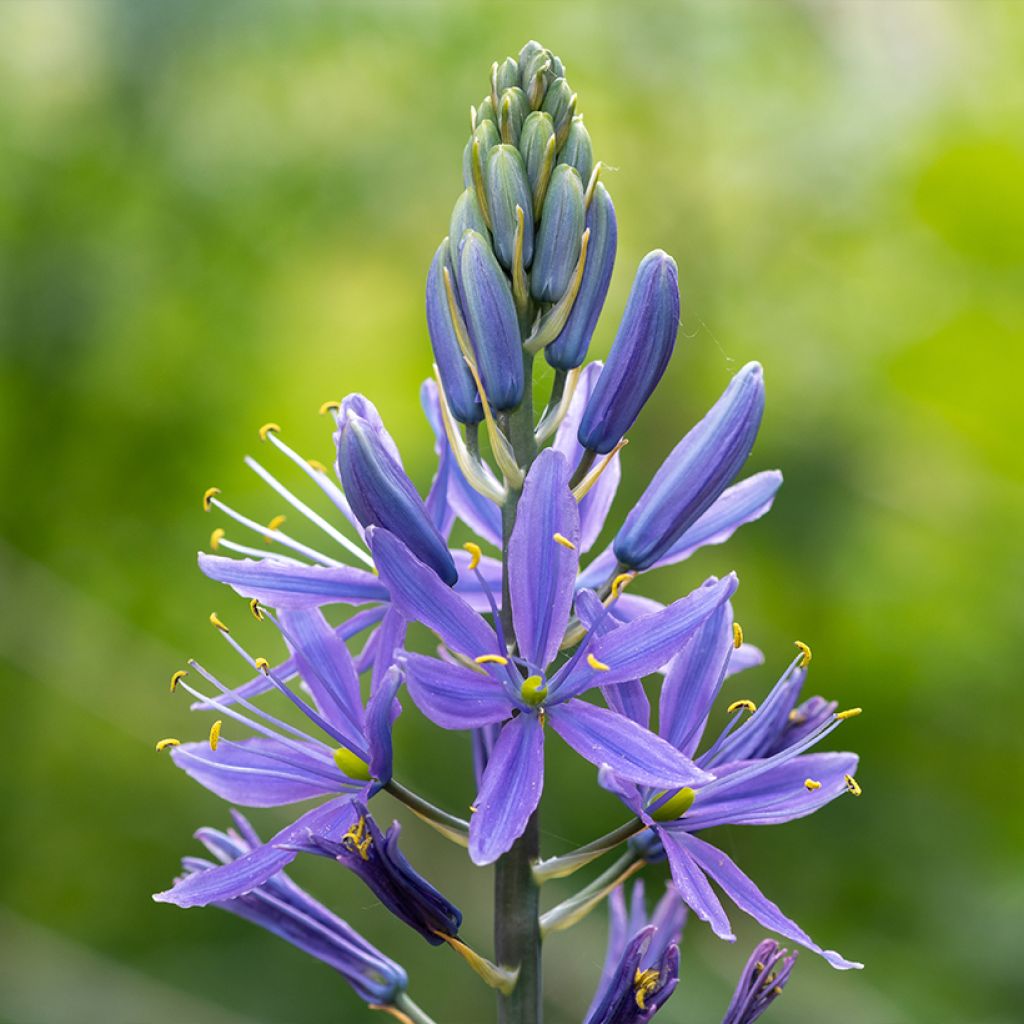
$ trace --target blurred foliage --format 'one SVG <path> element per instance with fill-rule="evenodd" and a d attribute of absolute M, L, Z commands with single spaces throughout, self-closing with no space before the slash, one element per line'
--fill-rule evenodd
<path fill-rule="evenodd" d="M 0 860 L 0 1020 L 12 1023 L 357 1020 L 368 1017 L 333 973 L 225 914 L 176 911 L 147 898 L 169 881 L 198 824 L 224 824 L 227 810 L 152 752 L 155 737 L 206 731 L 165 688 L 167 675 L 192 653 L 239 677 L 204 619 L 211 608 L 240 621 L 245 605 L 197 574 L 191 556 L 217 521 L 199 510 L 201 489 L 215 481 L 236 506 L 268 518 L 280 509 L 239 458 L 259 447 L 255 427 L 274 418 L 301 452 L 330 463 L 330 435 L 317 405 L 350 390 L 372 395 L 424 488 L 433 459 L 415 393 L 430 364 L 421 304 L 424 273 L 457 192 L 468 105 L 483 95 L 489 63 L 537 36 L 565 59 L 618 207 L 620 262 L 595 350 L 606 351 L 637 260 L 658 245 L 678 258 L 684 303 L 682 339 L 665 383 L 632 434 L 618 510 L 625 509 L 673 442 L 750 357 L 765 363 L 770 407 L 750 468 L 783 467 L 787 480 L 772 515 L 722 547 L 650 578 L 647 593 L 671 598 L 712 572 L 740 571 L 739 617 L 770 663 L 742 685 L 759 698 L 802 638 L 814 646 L 813 688 L 867 711 L 842 737 L 863 754 L 863 796 L 783 829 L 733 829 L 724 845 L 820 941 L 867 962 L 866 972 L 839 976 L 805 954 L 774 1020 L 844 1024 L 1010 1024 L 1024 1003 L 1019 957 L 1024 901 L 1019 783 L 1024 774 L 1019 644 L 1024 576 L 1020 381 L 1024 363 L 1024 20 L 1018 3 L 744 3 L 635 5 L 58 2 L 18 0 L 0 5 L 0 312 L 3 475 L 0 646 L 3 683 Z M 409 969 L 416 999 L 456 1024 L 487 1019 L 491 999 L 453 957 L 398 931 L 349 876 L 316 859 L 293 872 Z M 680 991 L 659 1020 L 717 1020 L 758 929 L 744 921 L 734 948 L 690 923 Z M 621 810 L 561 747 L 551 754 L 543 818 L 552 851 L 620 821 Z M 430 795 L 458 807 L 472 798 L 465 738 L 438 734 L 410 709 L 400 722 L 400 768 Z M 547 949 L 551 1024 L 580 1019 L 603 956 L 603 920 L 597 915 Z M 410 823 L 405 838 L 413 860 L 471 911 L 465 934 L 488 947 L 489 872 L 468 872 L 444 842 Z M 253 818 L 269 833 L 282 816 L 260 811 Z"/>

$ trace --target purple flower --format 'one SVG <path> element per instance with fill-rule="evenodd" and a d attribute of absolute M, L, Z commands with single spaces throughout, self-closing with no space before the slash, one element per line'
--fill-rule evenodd
<path fill-rule="evenodd" d="M 359 935 L 347 924 L 294 883 L 281 871 L 266 877 L 241 894 L 213 899 L 212 905 L 257 924 L 338 971 L 363 1000 L 374 1005 L 390 1005 L 407 986 L 406 972 Z M 245 861 L 264 845 L 244 817 L 232 811 L 237 827 L 224 833 L 207 827 L 195 834 L 221 865 L 200 857 L 185 857 L 182 862 L 185 872 L 175 888 L 190 879 L 201 885 L 204 876 L 223 871 L 225 867 Z M 156 901 L 166 901 L 167 893 L 154 896 Z"/>
<path fill-rule="evenodd" d="M 661 559 L 722 493 L 747 459 L 757 434 L 764 408 L 763 371 L 758 363 L 748 363 L 732 380 L 724 393 L 708 413 L 678 444 L 659 469 L 636 505 L 626 518 L 614 542 L 614 552 L 620 563 L 636 570 L 647 569 Z"/>
<path fill-rule="evenodd" d="M 731 609 L 723 604 L 694 632 L 668 667 L 660 698 L 658 734 L 712 778 L 687 787 L 660 790 L 639 786 L 606 767 L 600 771 L 601 784 L 618 795 L 656 835 L 669 862 L 675 887 L 692 910 L 721 938 L 734 941 L 729 919 L 708 881 L 713 880 L 737 906 L 763 925 L 823 956 L 834 968 L 847 969 L 862 966 L 818 945 L 757 888 L 726 854 L 695 834 L 719 825 L 776 824 L 807 816 L 848 791 L 860 792 L 853 778 L 858 758 L 852 753 L 806 753 L 854 712 L 820 714 L 811 730 L 803 729 L 796 703 L 805 676 L 804 653 L 800 653 L 758 709 L 745 700 L 730 705 L 731 720 L 721 734 L 698 756 L 709 712 L 725 678 L 734 642 Z M 660 854 L 647 839 L 633 847 Z M 584 609 L 584 618 L 600 613 L 592 606 Z M 800 732 L 790 731 L 791 725 L 801 725 Z"/>
<path fill-rule="evenodd" d="M 646 1024 L 670 997 L 678 982 L 679 962 L 678 944 L 686 917 L 686 908 L 673 889 L 669 889 L 659 902 L 653 914 L 647 918 L 643 882 L 636 882 L 628 915 L 622 888 L 617 888 L 609 898 L 610 925 L 606 956 L 599 985 L 585 1019 L 585 1024 Z"/>
<path fill-rule="evenodd" d="M 548 724 L 576 751 L 595 764 L 609 764 L 621 775 L 643 785 L 675 788 L 710 779 L 690 759 L 627 717 L 577 699 L 591 688 L 639 678 L 665 665 L 684 641 L 735 592 L 735 576 L 711 581 L 670 606 L 607 630 L 590 628 L 568 660 L 547 674 L 561 647 L 569 620 L 578 565 L 580 522 L 576 503 L 567 485 L 568 467 L 561 454 L 549 449 L 539 455 L 525 482 L 508 551 L 509 581 L 514 637 L 505 637 L 498 621 L 492 625 L 449 589 L 392 534 L 375 529 L 367 532 L 378 569 L 396 607 L 405 617 L 422 622 L 439 636 L 460 664 L 412 653 L 403 658 L 408 691 L 427 717 L 445 729 L 472 729 L 502 724 L 484 771 L 470 827 L 470 855 L 476 863 L 488 864 L 508 849 L 524 829 L 539 800 L 543 781 L 544 724 Z"/>
<path fill-rule="evenodd" d="M 797 957 L 796 952 L 790 955 L 773 940 L 765 939 L 754 950 L 741 975 L 732 1000 L 721 1024 L 753 1024 L 782 992 L 788 981 Z"/>
<path fill-rule="evenodd" d="M 446 936 L 456 936 L 462 921 L 462 913 L 435 888 L 413 869 L 398 847 L 400 825 L 396 821 L 384 835 L 362 802 L 354 801 L 355 822 L 339 842 L 312 832 L 307 843 L 298 845 L 303 850 L 333 858 L 359 876 L 388 910 L 418 932 L 433 945 L 441 944 Z"/>

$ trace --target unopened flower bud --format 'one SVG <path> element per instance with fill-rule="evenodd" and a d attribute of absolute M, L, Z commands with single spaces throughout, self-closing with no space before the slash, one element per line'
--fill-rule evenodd
<path fill-rule="evenodd" d="M 655 563 L 720 495 L 747 459 L 757 434 L 764 407 L 764 384 L 762 367 L 757 363 L 749 363 L 736 374 L 722 395 L 701 421 L 684 437 L 666 459 L 625 521 L 614 542 L 614 552 L 619 561 L 630 568 L 643 570 Z"/>
<path fill-rule="evenodd" d="M 584 361 L 607 295 L 615 259 L 617 244 L 617 225 L 612 200 L 604 185 L 597 183 L 586 217 L 585 225 L 590 231 L 586 262 L 580 288 L 566 323 L 556 340 L 545 348 L 545 356 L 549 364 L 559 369 L 569 370 L 581 365 Z"/>
<path fill-rule="evenodd" d="M 531 292 L 538 301 L 555 302 L 564 294 L 577 264 L 585 218 L 583 185 L 576 168 L 568 164 L 560 164 L 553 172 L 544 202 L 539 229 L 537 235 L 531 277 Z"/>
<path fill-rule="evenodd" d="M 519 148 L 524 160 L 528 180 L 533 198 L 533 211 L 535 216 L 539 216 L 555 161 L 554 125 L 550 115 L 541 111 L 534 111 L 525 119 L 519 141 Z"/>
<path fill-rule="evenodd" d="M 489 232 L 481 210 L 475 189 L 468 187 L 455 203 L 451 217 L 449 229 L 449 257 L 456 272 L 456 280 L 459 276 L 458 247 L 467 229 L 475 231 L 485 238 L 489 238 Z"/>
<path fill-rule="evenodd" d="M 489 95 L 484 97 L 480 104 L 476 109 L 476 117 L 475 119 L 477 127 L 485 121 L 489 121 L 497 127 L 497 112 L 492 97 Z"/>
<path fill-rule="evenodd" d="M 522 90 L 517 87 L 507 88 L 500 96 L 498 124 L 502 142 L 515 146 L 519 145 L 520 134 L 525 119 L 530 112 L 528 101 Z"/>
<path fill-rule="evenodd" d="M 604 368 L 584 413 L 578 434 L 581 445 L 600 454 L 610 452 L 634 422 L 663 375 L 673 351 L 679 324 L 679 295 L 676 262 L 662 250 L 655 250 L 644 257 L 639 266 L 621 324 Z"/>
<path fill-rule="evenodd" d="M 474 231 L 466 231 L 460 244 L 460 264 L 463 311 L 485 392 L 493 408 L 500 411 L 516 408 L 522 400 L 524 385 L 522 346 L 515 306 L 508 281 L 485 238 Z"/>
<path fill-rule="evenodd" d="M 550 52 L 537 42 L 531 41 L 520 52 L 518 63 L 520 74 L 520 84 L 528 99 L 531 109 L 535 110 L 539 108 L 549 83 L 555 76 L 552 71 L 554 58 Z"/>
<path fill-rule="evenodd" d="M 594 165 L 592 144 L 589 133 L 584 125 L 581 117 L 577 116 L 572 120 L 566 140 L 558 155 L 558 164 L 569 164 L 575 167 L 579 173 L 585 187 L 588 183 Z"/>
<path fill-rule="evenodd" d="M 504 268 L 509 271 L 513 265 L 515 238 L 517 227 L 516 206 L 521 207 L 524 215 L 523 266 L 528 267 L 532 261 L 533 245 L 533 208 L 532 197 L 524 163 L 519 151 L 513 146 L 503 144 L 492 148 L 486 159 L 486 193 L 496 255 Z"/>
<path fill-rule="evenodd" d="M 426 309 L 428 328 L 434 357 L 452 413 L 459 422 L 466 424 L 477 424 L 484 417 L 476 386 L 461 350 L 452 320 L 444 277 L 444 268 L 451 269 L 455 261 L 450 256 L 450 243 L 447 239 L 438 248 L 428 273 L 426 293 Z"/>
<path fill-rule="evenodd" d="M 497 93 L 499 98 L 505 90 L 520 85 L 520 78 L 518 61 L 513 57 L 509 56 L 502 62 L 496 66 L 494 77 Z"/>
<path fill-rule="evenodd" d="M 458 574 L 445 542 L 433 524 L 422 499 L 395 457 L 393 444 L 381 425 L 359 415 L 355 398 L 369 407 L 369 402 L 360 396 L 350 396 L 343 402 L 339 416 L 338 449 L 338 472 L 353 512 L 364 528 L 375 524 L 396 535 L 416 557 L 431 567 L 445 583 L 451 586 L 458 580 Z"/>
<path fill-rule="evenodd" d="M 479 162 L 479 173 L 482 181 L 484 178 L 487 158 L 492 149 L 500 143 L 500 138 L 495 120 L 478 120 L 477 125 L 465 147 L 463 155 L 463 183 L 466 188 L 474 187 L 473 166 L 474 141 L 477 143 L 477 158 Z"/>
<path fill-rule="evenodd" d="M 575 108 L 576 98 L 568 84 L 564 78 L 556 78 L 549 86 L 542 102 L 541 109 L 549 113 L 552 117 L 556 133 L 556 143 L 559 150 L 565 144 L 570 128 Z"/>

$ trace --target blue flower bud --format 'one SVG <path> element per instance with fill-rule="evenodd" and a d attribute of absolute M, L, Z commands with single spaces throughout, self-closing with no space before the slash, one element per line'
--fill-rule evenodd
<path fill-rule="evenodd" d="M 485 186 L 495 251 L 503 267 L 508 271 L 513 267 L 514 243 L 517 226 L 516 206 L 522 207 L 524 215 L 523 266 L 528 267 L 532 261 L 533 243 L 533 208 L 532 197 L 522 157 L 516 147 L 502 144 L 491 149 L 486 160 Z"/>
<path fill-rule="evenodd" d="M 497 112 L 492 97 L 488 95 L 484 97 L 480 104 L 476 109 L 476 125 L 478 126 L 485 121 L 490 121 L 497 127 Z"/>
<path fill-rule="evenodd" d="M 636 505 L 628 515 L 614 542 L 614 553 L 621 563 L 632 569 L 644 570 L 657 561 L 718 497 L 738 472 L 751 451 L 763 414 L 765 394 L 762 367 L 753 361 L 741 369 L 709 412 L 679 443 L 662 464 Z"/>
<path fill-rule="evenodd" d="M 555 79 L 549 86 L 542 102 L 541 109 L 549 113 L 552 117 L 556 132 L 556 143 L 559 149 L 565 144 L 570 128 L 575 109 L 576 97 L 569 86 L 565 79 L 560 77 Z"/>
<path fill-rule="evenodd" d="M 458 247 L 466 230 L 472 230 L 477 232 L 487 240 L 490 236 L 475 190 L 469 186 L 455 203 L 451 217 L 449 229 L 449 258 L 455 271 L 456 280 L 459 280 Z"/>
<path fill-rule="evenodd" d="M 531 41 L 520 52 L 518 63 L 520 74 L 520 84 L 528 99 L 531 109 L 535 110 L 539 108 L 549 84 L 556 77 L 552 70 L 554 59 L 551 53 L 539 43 Z"/>
<path fill-rule="evenodd" d="M 535 218 L 539 218 L 551 174 L 555 164 L 554 126 L 550 115 L 541 111 L 535 111 L 526 118 L 520 135 L 519 148 L 524 160 L 528 179 L 533 199 L 533 213 Z"/>
<path fill-rule="evenodd" d="M 426 309 L 428 328 L 433 352 L 452 413 L 458 421 L 468 425 L 478 423 L 484 416 L 475 384 L 459 345 L 452 319 L 443 274 L 447 266 L 451 275 L 450 244 L 447 240 L 439 246 L 428 272 L 426 292 Z"/>
<path fill-rule="evenodd" d="M 499 98 L 505 90 L 514 87 L 518 87 L 520 83 L 519 65 L 517 59 L 510 56 L 495 66 L 494 79 L 497 94 Z"/>
<path fill-rule="evenodd" d="M 415 556 L 432 568 L 445 583 L 451 586 L 457 582 L 458 574 L 448 548 L 433 523 L 423 501 L 396 458 L 393 443 L 381 424 L 359 414 L 359 403 L 371 404 L 360 396 L 350 396 L 344 400 L 339 414 L 338 451 L 338 472 L 353 513 L 364 527 L 379 526 L 397 536 Z"/>
<path fill-rule="evenodd" d="M 613 204 L 609 194 L 603 184 L 598 183 L 594 190 L 585 223 L 590 232 L 586 263 L 580 288 L 566 323 L 556 340 L 545 348 L 545 356 L 550 365 L 559 369 L 568 370 L 580 366 L 584 361 L 607 295 L 615 259 L 617 244 L 617 226 Z"/>
<path fill-rule="evenodd" d="M 555 302 L 565 293 L 580 255 L 580 244 L 585 220 L 583 184 L 575 167 L 568 164 L 561 164 L 554 169 L 544 202 L 536 243 L 530 282 L 532 296 L 539 301 Z"/>
<path fill-rule="evenodd" d="M 479 171 L 482 181 L 484 176 L 487 157 L 491 150 L 501 142 L 495 120 L 480 120 L 478 115 L 477 125 L 470 137 L 464 149 L 463 158 L 463 183 L 466 188 L 474 187 L 473 167 L 472 166 L 474 141 L 479 142 L 478 155 L 480 163 Z"/>
<path fill-rule="evenodd" d="M 611 451 L 634 422 L 663 375 L 673 351 L 679 324 L 679 295 L 676 262 L 662 250 L 655 250 L 644 257 L 639 266 L 621 324 L 604 368 L 584 412 L 578 433 L 579 442 L 586 448 L 602 454 Z"/>
<path fill-rule="evenodd" d="M 522 400 L 524 385 L 522 344 L 514 301 L 508 281 L 485 238 L 476 232 L 467 230 L 460 244 L 460 265 L 463 312 L 485 392 L 493 408 L 499 411 L 515 408 Z"/>
<path fill-rule="evenodd" d="M 559 152 L 558 159 L 559 164 L 569 164 L 575 167 L 579 173 L 585 187 L 588 183 L 594 166 L 592 143 L 588 132 L 583 123 L 581 115 L 573 119 L 564 145 Z"/>
<path fill-rule="evenodd" d="M 502 142 L 510 145 L 517 146 L 519 142 L 520 134 L 525 119 L 530 112 L 528 101 L 522 90 L 516 87 L 506 89 L 499 97 L 498 124 Z"/>

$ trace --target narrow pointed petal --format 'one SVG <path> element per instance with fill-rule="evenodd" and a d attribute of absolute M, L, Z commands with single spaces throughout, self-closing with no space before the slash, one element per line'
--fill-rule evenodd
<path fill-rule="evenodd" d="M 280 849 L 277 844 L 295 842 L 306 838 L 311 830 L 322 836 L 340 839 L 355 820 L 350 797 L 343 797 L 328 802 L 307 812 L 279 832 L 267 842 L 234 861 L 197 874 L 189 875 L 178 881 L 170 890 L 154 895 L 154 901 L 172 903 L 183 908 L 201 906 L 233 899 L 250 892 L 285 868 L 297 855 L 297 849 Z"/>
<path fill-rule="evenodd" d="M 647 785 L 666 788 L 689 786 L 712 778 L 658 736 L 613 711 L 573 699 L 566 704 L 547 708 L 547 717 L 551 726 L 575 751 L 595 765 L 606 765 L 626 779 Z"/>
<path fill-rule="evenodd" d="M 340 773 L 322 746 L 296 743 L 300 749 L 271 738 L 251 737 L 238 742 L 221 740 L 215 752 L 207 743 L 188 743 L 172 748 L 171 755 L 174 763 L 200 784 L 233 804 L 252 807 L 278 806 L 345 790 L 351 784 Z"/>
<path fill-rule="evenodd" d="M 510 592 L 515 633 L 521 656 L 538 668 L 546 667 L 557 654 L 568 621 L 578 563 L 579 519 L 576 503 L 568 487 L 569 469 L 564 458 L 552 449 L 546 449 L 537 457 L 525 481 L 509 546 L 508 560 Z"/>
<path fill-rule="evenodd" d="M 543 728 L 537 715 L 521 714 L 503 727 L 489 758 L 475 803 L 477 809 L 470 821 L 469 852 L 474 864 L 483 865 L 491 863 L 508 850 L 523 832 L 540 799 L 543 785 L 544 763 L 544 741 Z"/>
<path fill-rule="evenodd" d="M 422 382 L 420 389 L 420 403 L 435 438 L 434 451 L 439 463 L 425 501 L 425 505 L 431 520 L 441 537 L 447 540 L 456 517 L 449 499 L 449 492 L 456 461 L 444 430 L 437 382 L 428 378 Z"/>
<path fill-rule="evenodd" d="M 765 927 L 801 945 L 820 955 L 833 967 L 841 970 L 862 968 L 863 964 L 847 960 L 835 951 L 822 949 L 797 924 L 782 913 L 778 906 L 764 896 L 757 887 L 735 864 L 725 853 L 710 844 L 692 835 L 678 834 L 673 837 L 682 842 L 684 847 L 705 872 L 716 882 L 736 905 Z"/>
<path fill-rule="evenodd" d="M 312 607 L 333 603 L 358 604 L 387 600 L 387 591 L 372 573 L 348 566 L 304 566 L 269 558 L 261 560 L 233 558 L 199 553 L 198 560 L 200 569 L 210 578 L 229 585 L 241 595 L 278 609 Z"/>
<path fill-rule="evenodd" d="M 421 622 L 433 631 L 452 649 L 473 658 L 484 653 L 496 653 L 497 640 L 492 629 L 467 603 L 440 580 L 434 571 L 417 559 L 398 538 L 386 530 L 371 528 L 366 534 L 382 581 L 386 586 L 393 602 L 406 618 Z"/>
<path fill-rule="evenodd" d="M 643 817 L 645 821 L 649 823 L 650 819 L 646 817 L 643 795 L 637 784 L 619 776 L 608 764 L 601 764 L 598 770 L 598 783 L 602 788 L 618 797 L 623 803 L 639 817 Z"/>
<path fill-rule="evenodd" d="M 750 362 L 737 373 L 715 405 L 670 453 L 625 521 L 613 544 L 615 555 L 622 564 L 637 570 L 647 570 L 656 563 L 716 500 L 744 463 L 753 447 L 764 409 L 764 380 L 761 365 Z"/>
<path fill-rule="evenodd" d="M 750 668 L 764 664 L 765 658 L 763 651 L 754 645 L 744 643 L 731 653 L 725 676 L 728 678 Z"/>
<path fill-rule="evenodd" d="M 736 940 L 728 917 L 718 897 L 711 887 L 703 870 L 690 853 L 684 841 L 691 837 L 678 834 L 673 830 L 662 828 L 658 831 L 668 859 L 674 886 L 684 901 L 699 919 L 708 923 L 718 937 L 731 942 Z"/>
<path fill-rule="evenodd" d="M 488 676 L 468 669 L 414 653 L 405 655 L 406 685 L 413 700 L 427 717 L 442 728 L 454 730 L 477 728 L 502 721 L 510 717 L 514 708 L 501 685 Z"/>
<path fill-rule="evenodd" d="M 659 711 L 659 733 L 671 744 L 689 757 L 693 756 L 706 726 L 708 715 L 721 688 L 733 648 L 733 619 L 731 606 L 726 603 L 717 608 L 697 629 L 670 663 L 661 692 Z"/>
<path fill-rule="evenodd" d="M 601 687 L 602 695 L 610 709 L 646 729 L 650 728 L 650 703 L 643 685 L 640 680 L 633 679 L 622 683 Z"/>
<path fill-rule="evenodd" d="M 474 611 L 485 614 L 491 611 L 488 593 L 493 600 L 500 609 L 502 593 L 502 566 L 500 560 L 487 556 L 481 556 L 475 571 L 468 568 L 471 557 L 468 551 L 460 550 L 452 550 L 452 556 L 459 573 L 459 581 L 453 589 L 459 595 L 467 602 Z"/>
<path fill-rule="evenodd" d="M 396 666 L 387 671 L 372 693 L 366 709 L 366 738 L 369 751 L 369 772 L 378 785 L 383 786 L 392 778 L 393 759 L 392 726 L 402 709 L 397 699 L 397 694 L 402 682 L 402 675 Z"/>

